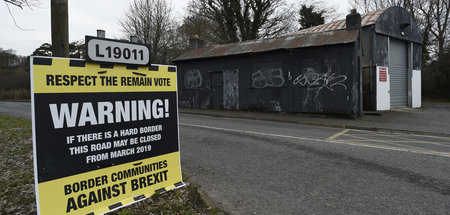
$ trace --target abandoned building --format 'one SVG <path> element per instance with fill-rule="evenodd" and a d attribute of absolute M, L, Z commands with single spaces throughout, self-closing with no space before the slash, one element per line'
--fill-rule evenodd
<path fill-rule="evenodd" d="M 421 107 L 421 62 L 422 38 L 416 23 L 405 9 L 398 7 L 390 7 L 366 14 L 360 15 L 354 11 L 343 20 L 317 26 L 275 38 L 254 40 L 206 47 L 201 47 L 202 41 L 198 39 L 191 40 L 192 49 L 174 60 L 178 68 L 178 98 L 180 107 L 205 108 L 221 108 L 233 110 L 261 110 L 282 112 L 328 113 L 350 114 L 360 116 L 364 110 L 377 111 L 405 107 Z"/>

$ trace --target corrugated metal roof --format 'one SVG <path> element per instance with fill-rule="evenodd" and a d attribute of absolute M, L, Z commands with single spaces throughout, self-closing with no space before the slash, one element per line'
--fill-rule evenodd
<path fill-rule="evenodd" d="M 290 35 L 304 34 L 322 32 L 341 30 L 346 28 L 346 22 L 344 18 L 343 20 L 339 20 L 329 23 L 316 26 L 291 33 L 287 34 Z M 389 8 L 385 8 L 379 10 L 368 13 L 361 15 L 361 26 L 363 27 L 375 24 L 375 23 L 382 13 Z"/>
<path fill-rule="evenodd" d="M 253 40 L 241 42 L 216 45 L 193 50 L 187 52 L 175 59 L 174 61 L 180 61 L 185 60 L 206 58 L 244 54 L 270 51 L 280 49 L 289 49 L 336 44 L 342 44 L 354 42 L 357 38 L 357 30 L 345 30 L 346 26 L 346 21 L 344 19 L 298 31 L 277 38 Z M 386 8 L 361 15 L 361 23 L 362 27 L 368 26 L 374 24 L 380 16 L 387 8 Z"/>
<path fill-rule="evenodd" d="M 354 42 L 357 38 L 358 30 L 344 30 L 342 31 L 319 32 L 310 34 L 290 35 L 276 38 L 268 39 L 251 40 L 242 42 L 223 44 L 201 48 L 189 51 L 178 57 L 173 61 L 178 61 L 194 59 L 207 58 L 252 53 L 263 52 L 282 49 L 290 49 L 307 47 L 349 43 Z"/>

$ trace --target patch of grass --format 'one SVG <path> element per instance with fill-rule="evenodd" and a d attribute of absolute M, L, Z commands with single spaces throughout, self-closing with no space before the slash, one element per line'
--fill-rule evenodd
<path fill-rule="evenodd" d="M 111 213 L 111 215 L 138 215 L 142 214 L 157 215 L 163 214 L 172 215 L 218 215 L 223 213 L 220 209 L 208 206 L 202 198 L 198 192 L 198 188 L 188 183 L 185 187 L 167 192 L 162 194 L 154 194 L 152 197 L 140 202 L 121 209 L 117 211 Z"/>
<path fill-rule="evenodd" d="M 30 120 L 23 118 L 10 116 L 8 115 L 0 114 L 0 129 L 4 129 L 11 128 L 18 128 L 31 129 L 31 120 Z M 31 133 L 23 133 L 29 135 L 29 137 L 31 137 Z"/>
<path fill-rule="evenodd" d="M 34 188 L 33 167 L 32 142 L 31 125 L 31 121 L 26 119 L 4 115 L 0 114 L 0 214 L 36 214 L 36 209 Z"/>
<path fill-rule="evenodd" d="M 35 192 L 33 173 L 32 136 L 31 121 L 26 119 L 0 114 L 0 214 L 36 214 Z M 204 201 L 200 195 L 197 187 L 188 184 L 188 186 L 161 194 L 156 194 L 145 200 L 127 207 L 111 213 L 115 215 L 134 215 L 149 214 L 160 215 L 164 214 L 171 215 L 210 215 L 223 214 L 220 209 L 209 207 Z"/>

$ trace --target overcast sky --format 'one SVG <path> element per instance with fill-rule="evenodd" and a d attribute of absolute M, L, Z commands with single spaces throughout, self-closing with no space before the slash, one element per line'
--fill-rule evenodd
<path fill-rule="evenodd" d="M 15 7 L 9 6 L 12 16 L 3 0 L 0 3 L 0 48 L 7 49 L 15 49 L 17 54 L 26 56 L 31 54 L 37 47 L 46 42 L 51 43 L 50 12 L 50 0 L 41 0 L 41 4 L 33 9 L 25 8 L 21 10 Z M 69 3 L 69 40 L 71 41 L 84 39 L 84 35 L 96 35 L 96 29 L 105 29 L 107 38 L 119 38 L 123 35 L 118 24 L 118 20 L 122 17 L 131 0 L 71 0 Z M 177 19 L 181 21 L 183 17 L 185 9 L 189 0 L 172 0 L 172 5 Z M 342 15 L 342 19 L 349 9 L 348 0 L 329 0 L 330 4 L 334 4 Z M 299 1 L 291 0 L 287 0 L 288 3 L 294 4 Z M 13 16 L 18 26 L 25 30 L 22 30 L 15 26 L 14 21 Z"/>

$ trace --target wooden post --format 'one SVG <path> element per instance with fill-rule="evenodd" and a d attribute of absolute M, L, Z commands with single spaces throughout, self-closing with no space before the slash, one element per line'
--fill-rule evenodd
<path fill-rule="evenodd" d="M 53 56 L 60 57 L 69 57 L 69 44 L 68 21 L 68 0 L 51 0 L 51 24 L 52 44 L 52 48 Z"/>

